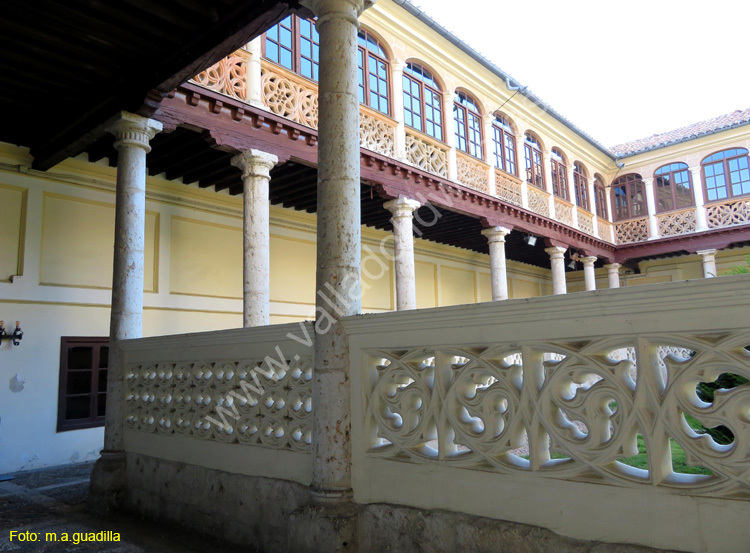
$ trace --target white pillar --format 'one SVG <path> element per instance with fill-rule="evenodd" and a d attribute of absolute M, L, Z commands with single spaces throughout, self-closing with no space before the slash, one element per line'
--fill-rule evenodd
<path fill-rule="evenodd" d="M 708 249 L 706 250 L 702 250 L 695 252 L 699 255 L 701 255 L 702 259 L 703 272 L 704 278 L 712 278 L 717 276 L 717 271 L 716 258 L 715 258 L 717 251 L 716 249 Z"/>
<path fill-rule="evenodd" d="M 493 132 L 492 123 L 494 119 L 494 116 L 488 114 L 482 115 L 483 131 L 483 151 L 484 158 L 488 165 L 488 193 L 493 196 L 497 196 L 496 185 L 496 179 L 495 166 L 492 151 L 495 146 L 491 146 L 493 143 Z"/>
<path fill-rule="evenodd" d="M 487 237 L 489 245 L 492 295 L 493 301 L 506 300 L 509 296 L 508 292 L 507 271 L 505 248 L 505 237 L 510 233 L 512 229 L 499 226 L 482 230 L 482 234 Z"/>
<path fill-rule="evenodd" d="M 448 156 L 448 178 L 453 181 L 457 181 L 457 158 L 455 132 L 455 123 L 453 113 L 454 102 L 456 97 L 455 93 L 445 92 L 443 99 L 443 116 L 444 122 L 445 144 L 449 147 Z"/>
<path fill-rule="evenodd" d="M 373 3 L 368 0 L 302 0 L 318 17 L 316 25 L 320 36 L 318 181 L 317 190 L 317 247 L 315 368 L 312 386 L 313 414 L 312 491 L 317 501 L 346 502 L 351 493 L 351 396 L 347 336 L 339 322 L 340 318 L 358 314 L 361 310 L 361 285 L 360 160 L 357 40 L 359 14 Z"/>
<path fill-rule="evenodd" d="M 570 203 L 573 204 L 572 215 L 572 222 L 574 227 L 577 228 L 579 227 L 578 222 L 578 212 L 577 208 L 578 204 L 576 199 L 574 179 L 574 167 L 571 165 L 566 166 L 567 172 L 567 184 L 569 200 Z"/>
<path fill-rule="evenodd" d="M 545 251 L 550 255 L 553 289 L 553 294 L 555 295 L 566 294 L 567 290 L 566 286 L 565 265 L 564 254 L 568 247 L 553 246 L 545 249 Z"/>
<path fill-rule="evenodd" d="M 609 288 L 620 288 L 620 283 L 619 270 L 621 266 L 618 262 L 604 265 L 604 267 L 607 271 L 608 283 Z"/>
<path fill-rule="evenodd" d="M 708 230 L 708 224 L 705 203 L 704 189 L 702 179 L 702 175 L 701 166 L 690 168 L 693 191 L 696 208 L 696 231 L 699 232 Z"/>
<path fill-rule="evenodd" d="M 615 222 L 615 215 L 613 207 L 614 207 L 612 197 L 611 185 L 605 187 L 605 200 L 607 205 L 608 215 L 601 217 L 611 223 Z"/>
<path fill-rule="evenodd" d="M 231 163 L 242 170 L 243 190 L 243 304 L 243 324 L 246 327 L 270 325 L 270 240 L 269 189 L 270 171 L 278 161 L 277 156 L 261 151 L 252 149 L 244 151 L 232 158 Z"/>
<path fill-rule="evenodd" d="M 392 116 L 397 122 L 397 126 L 395 130 L 395 158 L 402 161 L 406 159 L 406 135 L 404 118 L 403 95 L 403 70 L 405 66 L 404 61 L 395 59 L 390 62 L 391 72 L 391 81 L 393 94 L 392 103 Z"/>
<path fill-rule="evenodd" d="M 591 291 L 596 290 L 596 282 L 595 269 L 594 265 L 598 258 L 594 256 L 580 257 L 580 260 L 583 263 L 584 269 L 585 291 Z"/>
<path fill-rule="evenodd" d="M 125 486 L 125 459 L 123 433 L 124 417 L 122 409 L 124 368 L 123 357 L 119 345 L 122 340 L 142 337 L 142 332 L 146 199 L 146 156 L 150 149 L 149 141 L 163 128 L 161 122 L 123 111 L 109 130 L 115 137 L 114 146 L 118 153 L 116 193 L 112 298 L 110 320 L 110 347 L 107 384 L 107 398 L 104 443 L 104 448 L 92 474 L 91 489 L 91 502 L 97 509 L 108 510 L 117 506 Z"/>
<path fill-rule="evenodd" d="M 396 282 L 396 292 L 397 310 L 416 309 L 416 283 L 414 253 L 413 226 L 413 212 L 421 206 L 419 202 L 401 196 L 386 203 L 383 206 L 391 212 L 394 237 L 394 258 Z"/>
<path fill-rule="evenodd" d="M 648 217 L 649 233 L 649 239 L 655 239 L 659 238 L 659 233 L 658 222 L 656 214 L 656 207 L 654 189 L 654 178 L 644 178 Z"/>
<path fill-rule="evenodd" d="M 261 64 L 262 52 L 261 43 L 262 37 L 257 37 L 247 45 L 249 56 L 246 73 L 247 93 L 247 101 L 250 105 L 261 108 L 264 107 L 262 95 L 262 77 Z"/>
<path fill-rule="evenodd" d="M 521 181 L 521 204 L 524 209 L 529 209 L 529 197 L 528 190 L 529 184 L 526 175 L 526 166 L 524 142 L 524 133 L 520 132 L 515 136 L 517 164 L 519 177 Z"/>

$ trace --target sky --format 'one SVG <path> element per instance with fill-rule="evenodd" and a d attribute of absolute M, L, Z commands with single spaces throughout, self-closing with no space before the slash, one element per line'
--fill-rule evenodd
<path fill-rule="evenodd" d="M 605 146 L 611 146 L 750 107 L 750 58 L 748 48 L 750 0 L 715 0 L 708 2 L 693 0 L 631 0 L 617 3 L 598 0 L 535 1 L 461 0 L 411 0 L 413 4 L 531 90 L 564 117 Z"/>

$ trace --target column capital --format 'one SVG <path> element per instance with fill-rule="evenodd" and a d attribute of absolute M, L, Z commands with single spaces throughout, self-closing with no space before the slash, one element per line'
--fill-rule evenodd
<path fill-rule="evenodd" d="M 124 145 L 139 147 L 143 149 L 148 153 L 151 149 L 149 142 L 157 133 L 164 129 L 161 122 L 128 112 L 122 111 L 117 119 L 107 130 L 115 136 L 114 148 L 118 150 Z"/>
<path fill-rule="evenodd" d="M 398 198 L 388 201 L 383 204 L 384 208 L 391 212 L 394 217 L 411 217 L 414 211 L 421 207 L 421 203 L 415 200 L 410 199 L 400 195 Z"/>
<path fill-rule="evenodd" d="M 481 230 L 481 234 L 485 236 L 489 243 L 498 242 L 505 242 L 505 237 L 513 230 L 510 228 L 499 226 L 495 226 Z"/>
<path fill-rule="evenodd" d="M 701 168 L 700 164 L 699 166 L 695 166 L 689 167 L 689 170 L 693 175 L 700 174 Z"/>
<path fill-rule="evenodd" d="M 259 150 L 253 149 L 243 151 L 231 158 L 230 162 L 234 166 L 239 168 L 242 172 L 242 176 L 243 180 L 250 177 L 258 176 L 270 178 L 270 171 L 278 161 L 278 157 L 273 154 Z"/>
<path fill-rule="evenodd" d="M 392 73 L 399 72 L 403 72 L 404 68 L 405 68 L 406 62 L 404 59 L 394 58 L 390 60 L 390 64 Z"/>
<path fill-rule="evenodd" d="M 579 257 L 579 260 L 583 263 L 584 267 L 588 265 L 589 265 L 593 266 L 597 260 L 598 258 L 595 256 L 586 256 L 584 257 Z"/>
<path fill-rule="evenodd" d="M 561 246 L 552 246 L 545 248 L 545 252 L 549 254 L 550 258 L 555 259 L 563 259 L 564 255 L 568 248 Z"/>
<path fill-rule="evenodd" d="M 621 269 L 621 264 L 617 263 L 613 263 L 609 264 L 605 264 L 604 267 L 607 271 L 609 273 L 619 272 L 620 267 Z"/>
<path fill-rule="evenodd" d="M 448 92 L 446 91 L 443 96 L 443 99 L 444 105 L 448 106 L 452 106 L 452 105 L 456 100 L 458 96 L 455 92 Z"/>
<path fill-rule="evenodd" d="M 653 177 L 643 178 L 644 185 L 648 187 L 653 186 L 654 180 L 654 178 Z"/>
<path fill-rule="evenodd" d="M 361 15 L 363 11 L 371 7 L 375 4 L 375 0 L 300 0 L 300 4 L 312 10 L 318 16 L 317 25 L 321 25 L 328 19 L 337 15 L 340 17 L 355 18 L 355 24 L 359 25 L 357 18 Z"/>
<path fill-rule="evenodd" d="M 492 124 L 494 120 L 495 119 L 494 114 L 487 113 L 483 115 L 482 116 L 482 121 L 484 125 L 488 126 Z"/>
<path fill-rule="evenodd" d="M 696 254 L 700 255 L 703 257 L 711 256 L 715 256 L 718 251 L 717 249 L 707 249 L 703 250 L 700 250 L 696 251 Z"/>

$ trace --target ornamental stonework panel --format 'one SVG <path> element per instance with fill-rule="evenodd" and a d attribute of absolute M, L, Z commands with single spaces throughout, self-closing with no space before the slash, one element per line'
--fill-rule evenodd
<path fill-rule="evenodd" d="M 407 133 L 405 143 L 407 161 L 413 165 L 425 171 L 447 178 L 448 174 L 447 165 L 447 151 Z"/>
<path fill-rule="evenodd" d="M 569 226 L 573 226 L 573 206 L 565 202 L 555 199 L 555 218 L 562 223 Z"/>
<path fill-rule="evenodd" d="M 488 168 L 484 164 L 472 159 L 459 155 L 457 158 L 457 178 L 459 182 L 476 190 L 486 193 L 489 191 L 488 184 Z"/>
<path fill-rule="evenodd" d="M 530 210 L 538 214 L 546 217 L 550 217 L 548 194 L 545 193 L 533 186 L 528 186 L 529 208 Z"/>
<path fill-rule="evenodd" d="M 588 234 L 593 235 L 594 233 L 594 228 L 593 224 L 594 218 L 592 214 L 582 209 L 578 209 L 578 226 L 581 231 Z"/>
<path fill-rule="evenodd" d="M 267 68 L 263 68 L 261 83 L 264 103 L 272 113 L 289 119 L 312 128 L 318 128 L 318 93 L 315 88 L 301 84 L 282 74 Z"/>
<path fill-rule="evenodd" d="M 648 239 L 648 218 L 643 218 L 641 219 L 636 219 L 619 222 L 615 224 L 615 228 L 617 243 L 618 244 L 630 243 L 644 241 Z"/>
<path fill-rule="evenodd" d="M 232 55 L 221 60 L 206 70 L 195 76 L 192 80 L 199 85 L 237 99 L 246 100 L 247 96 L 247 72 L 246 61 L 241 57 L 236 55 Z"/>
<path fill-rule="evenodd" d="M 125 423 L 128 428 L 142 432 L 186 436 L 198 439 L 307 452 L 311 451 L 312 399 L 311 395 L 312 359 L 296 356 L 292 360 L 267 358 L 189 362 L 168 362 L 128 365 L 125 371 Z"/>
<path fill-rule="evenodd" d="M 708 224 L 709 228 L 718 228 L 740 224 L 744 224 L 750 222 L 750 200 L 740 200 L 717 204 L 707 205 L 706 208 Z"/>
<path fill-rule="evenodd" d="M 503 173 L 495 170 L 496 180 L 496 195 L 501 199 L 508 203 L 519 206 L 522 205 L 521 183 L 508 177 Z"/>
<path fill-rule="evenodd" d="M 391 157 L 395 157 L 395 127 L 389 125 L 385 122 L 366 113 L 360 112 L 360 142 L 361 146 L 375 152 Z"/>
<path fill-rule="evenodd" d="M 694 232 L 697 228 L 697 223 L 695 209 L 688 210 L 657 215 L 660 236 L 672 236 L 690 232 Z"/>

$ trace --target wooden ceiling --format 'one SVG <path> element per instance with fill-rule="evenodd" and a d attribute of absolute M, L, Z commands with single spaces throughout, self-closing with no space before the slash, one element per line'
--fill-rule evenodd
<path fill-rule="evenodd" d="M 5 0 L 0 21 L 0 103 L 3 115 L 0 140 L 31 148 L 35 168 L 46 170 L 67 157 L 76 155 L 102 135 L 108 122 L 123 109 L 150 117 L 161 99 L 178 85 L 238 48 L 299 7 L 297 1 L 278 2 L 266 0 L 216 0 L 209 2 L 198 0 L 122 0 L 115 2 L 92 0 Z"/>

